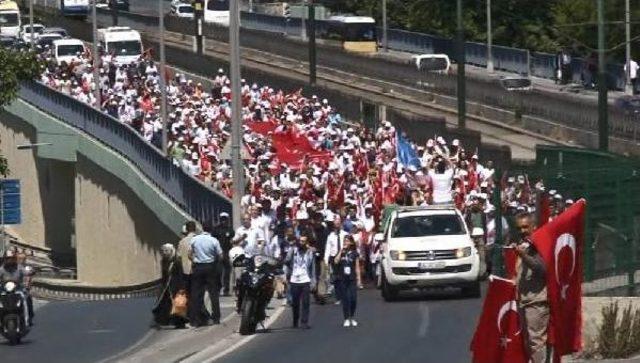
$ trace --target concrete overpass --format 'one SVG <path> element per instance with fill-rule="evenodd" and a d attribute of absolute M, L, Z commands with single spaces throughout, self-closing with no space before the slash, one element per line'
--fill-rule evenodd
<path fill-rule="evenodd" d="M 62 103 L 65 99 L 52 100 L 46 93 L 38 93 L 23 86 L 20 98 L 0 112 L 0 134 L 2 138 L 2 150 L 8 159 L 12 178 L 20 179 L 22 184 L 23 222 L 9 230 L 23 241 L 36 247 L 49 249 L 56 253 L 74 253 L 77 265 L 78 283 L 94 286 L 118 286 L 135 285 L 159 278 L 158 247 L 164 243 L 177 241 L 182 224 L 189 218 L 187 210 L 194 211 L 194 205 L 184 198 L 176 197 L 177 193 L 166 193 L 166 181 L 183 172 L 178 169 L 154 178 L 141 167 L 134 152 L 127 153 L 127 148 L 116 153 L 115 145 L 102 142 L 88 134 L 97 132 L 96 125 L 88 127 L 92 109 L 81 104 L 75 109 Z M 33 150 L 17 150 L 17 145 L 39 142 L 53 144 Z M 177 191 L 185 195 L 184 186 L 189 184 L 189 179 L 178 179 Z M 130 135 L 122 133 L 125 129 L 115 131 L 129 138 L 136 137 L 132 129 Z M 157 162 L 148 154 L 147 159 Z M 218 203 L 217 208 L 225 208 Z M 106 120 L 93 120 L 102 123 Z"/>

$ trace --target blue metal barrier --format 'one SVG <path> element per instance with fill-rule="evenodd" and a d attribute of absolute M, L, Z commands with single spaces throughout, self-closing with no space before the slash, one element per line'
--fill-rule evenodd
<path fill-rule="evenodd" d="M 134 164 L 158 189 L 187 213 L 198 221 L 215 220 L 221 211 L 231 212 L 231 203 L 229 199 L 178 168 L 156 148 L 145 140 L 136 130 L 112 117 L 88 105 L 36 82 L 26 82 L 21 85 L 19 96 L 24 100 L 61 121 L 83 131 L 111 148 Z"/>

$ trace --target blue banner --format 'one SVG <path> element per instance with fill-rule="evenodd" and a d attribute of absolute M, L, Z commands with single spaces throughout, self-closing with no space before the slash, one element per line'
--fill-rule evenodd
<path fill-rule="evenodd" d="M 410 143 L 403 134 L 402 136 L 400 129 L 396 131 L 397 136 L 396 142 L 397 146 L 397 154 L 398 162 L 405 167 L 412 165 L 417 168 L 421 168 L 421 163 L 415 151 L 412 147 Z"/>

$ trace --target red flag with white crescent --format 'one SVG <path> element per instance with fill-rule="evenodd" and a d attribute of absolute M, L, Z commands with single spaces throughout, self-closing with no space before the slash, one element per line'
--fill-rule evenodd
<path fill-rule="evenodd" d="M 482 311 L 474 336 L 471 343 L 472 363 L 527 363 L 528 359 L 525 349 L 522 330 L 517 305 L 517 292 L 515 282 L 491 275 L 489 279 L 489 284 Z"/>
<path fill-rule="evenodd" d="M 514 247 L 509 246 L 505 246 L 502 250 L 505 270 L 505 277 L 510 280 L 515 280 L 516 276 L 516 265 L 518 256 Z"/>
<path fill-rule="evenodd" d="M 581 199 L 554 219 L 535 231 L 531 237 L 533 243 L 546 265 L 548 297 L 550 309 L 549 343 L 554 346 L 554 354 L 560 356 L 576 352 L 581 350 L 582 307 L 582 292 L 581 285 L 583 277 L 583 261 L 582 256 L 584 244 L 584 218 L 586 207 L 585 199 Z"/>

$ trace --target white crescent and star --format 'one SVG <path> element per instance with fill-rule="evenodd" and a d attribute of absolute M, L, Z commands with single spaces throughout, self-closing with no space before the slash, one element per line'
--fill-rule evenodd
<path fill-rule="evenodd" d="M 572 260 L 571 269 L 568 277 L 572 277 L 575 269 L 576 261 L 576 240 L 574 236 L 569 233 L 564 233 L 559 236 L 556 241 L 554 254 L 555 258 L 556 280 L 559 285 L 561 285 L 561 298 L 566 301 L 566 292 L 570 285 L 561 283 L 558 268 L 559 254 L 562 249 L 566 247 L 570 247 L 572 254 Z"/>

